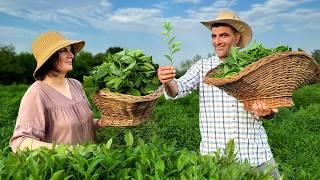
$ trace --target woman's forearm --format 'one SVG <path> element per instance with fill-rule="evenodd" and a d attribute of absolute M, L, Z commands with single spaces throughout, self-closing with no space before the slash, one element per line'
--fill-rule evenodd
<path fill-rule="evenodd" d="M 45 148 L 51 149 L 53 145 L 54 144 L 45 142 L 30 138 L 25 138 L 21 143 L 19 147 L 20 150 L 23 150 L 28 148 L 28 149 L 32 150 L 37 149 L 43 147 L 47 147 Z M 17 150 L 16 148 L 15 152 Z"/>

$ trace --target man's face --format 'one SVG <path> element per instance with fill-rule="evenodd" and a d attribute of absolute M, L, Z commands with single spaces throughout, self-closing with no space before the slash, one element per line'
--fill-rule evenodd
<path fill-rule="evenodd" d="M 240 38 L 240 34 L 233 31 L 231 27 L 227 26 L 220 26 L 216 27 L 213 27 L 212 30 L 212 43 L 216 53 L 219 58 L 222 59 L 228 57 L 229 51 L 232 46 L 237 46 L 237 45 L 239 42 Z"/>

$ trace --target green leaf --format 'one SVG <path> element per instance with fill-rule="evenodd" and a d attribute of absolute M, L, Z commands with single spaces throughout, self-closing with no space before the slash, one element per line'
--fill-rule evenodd
<path fill-rule="evenodd" d="M 155 164 L 155 169 L 157 170 L 161 170 L 159 171 L 164 172 L 165 167 L 164 163 L 162 159 L 158 159 Z"/>
<path fill-rule="evenodd" d="M 117 55 L 124 56 L 126 54 L 127 50 L 125 49 L 117 53 L 115 54 Z"/>
<path fill-rule="evenodd" d="M 152 61 L 152 57 L 150 56 L 144 56 L 140 58 L 141 62 L 147 62 L 151 63 Z"/>
<path fill-rule="evenodd" d="M 109 68 L 110 68 L 112 74 L 116 75 L 120 75 L 120 71 L 117 67 L 115 63 L 112 63 Z"/>
<path fill-rule="evenodd" d="M 182 49 L 178 48 L 175 48 L 172 53 L 173 54 L 174 54 Z"/>
<path fill-rule="evenodd" d="M 156 69 L 155 68 L 152 64 L 148 62 L 144 62 L 143 65 L 144 66 L 149 70 L 147 71 L 151 71 Z"/>
<path fill-rule="evenodd" d="M 172 59 L 169 55 L 165 54 L 164 56 L 172 63 Z"/>
<path fill-rule="evenodd" d="M 141 96 L 141 94 L 139 90 L 137 89 L 131 88 L 133 89 L 131 89 L 126 93 L 129 94 L 136 96 Z"/>
<path fill-rule="evenodd" d="M 130 63 L 137 61 L 135 59 L 130 56 L 122 56 L 120 60 L 126 64 L 132 64 Z"/>
<path fill-rule="evenodd" d="M 52 176 L 50 179 L 51 180 L 59 180 L 63 178 L 64 176 L 63 172 L 64 174 L 64 170 L 58 170 L 60 171 L 56 171 Z"/>
<path fill-rule="evenodd" d="M 123 72 L 127 72 L 128 70 L 133 69 L 136 64 L 136 63 L 135 59 L 134 61 L 132 61 L 130 65 L 128 67 L 123 70 Z"/>
<path fill-rule="evenodd" d="M 119 87 L 123 80 L 120 78 L 116 78 L 115 80 L 114 89 L 117 90 L 119 89 Z"/>
<path fill-rule="evenodd" d="M 144 55 L 143 51 L 138 49 L 134 50 L 128 51 L 128 55 L 132 56 L 133 57 L 140 57 Z"/>
<path fill-rule="evenodd" d="M 78 164 L 71 164 L 71 165 L 74 169 L 75 170 L 83 175 L 87 174 L 86 173 L 82 166 L 79 165 L 81 164 L 76 163 Z"/>
<path fill-rule="evenodd" d="M 170 45 L 175 39 L 175 37 L 172 37 L 168 42 Z"/>
<path fill-rule="evenodd" d="M 239 50 L 237 49 L 239 48 L 232 47 L 230 51 L 231 51 L 231 56 L 233 60 L 233 62 L 237 62 L 237 55 Z"/>
<path fill-rule="evenodd" d="M 133 144 L 133 134 L 132 136 L 131 131 L 125 131 L 125 138 L 126 146 L 130 146 L 130 148 Z"/>
<path fill-rule="evenodd" d="M 175 47 L 179 46 L 183 43 L 180 42 L 176 42 L 174 43 Z"/>
<path fill-rule="evenodd" d="M 230 70 L 229 66 L 226 64 L 224 64 L 223 67 L 223 72 L 226 73 Z"/>
<path fill-rule="evenodd" d="M 95 157 L 92 159 L 94 159 L 92 162 L 91 160 L 88 168 L 87 171 L 88 174 L 92 174 L 92 171 L 93 173 L 99 163 L 104 160 L 99 157 Z"/>
<path fill-rule="evenodd" d="M 135 179 L 139 180 L 143 180 L 143 175 L 140 169 L 136 169 L 135 172 Z"/>
<path fill-rule="evenodd" d="M 147 84 L 145 88 L 144 89 L 144 90 L 146 94 L 150 94 L 154 92 L 157 88 L 157 86 L 153 84 Z"/>
<path fill-rule="evenodd" d="M 178 159 L 177 162 L 177 169 L 180 171 L 184 168 L 185 164 L 184 154 L 181 154 Z"/>
<path fill-rule="evenodd" d="M 110 138 L 105 145 L 105 148 L 110 149 L 110 148 L 112 144 L 112 138 Z"/>

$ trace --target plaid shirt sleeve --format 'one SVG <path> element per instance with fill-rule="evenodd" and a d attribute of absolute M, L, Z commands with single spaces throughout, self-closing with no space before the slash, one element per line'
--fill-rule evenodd
<path fill-rule="evenodd" d="M 165 90 L 164 89 L 164 94 L 166 99 L 177 99 L 185 96 L 191 94 L 192 91 L 198 88 L 200 81 L 200 77 L 199 79 L 200 73 L 200 61 L 198 61 L 190 67 L 186 73 L 178 79 L 174 79 L 174 81 L 176 81 L 178 88 L 178 93 L 176 97 L 171 97 L 167 94 Z"/>

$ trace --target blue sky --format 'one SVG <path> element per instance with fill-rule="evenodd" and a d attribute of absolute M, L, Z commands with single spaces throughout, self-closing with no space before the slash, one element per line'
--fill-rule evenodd
<path fill-rule="evenodd" d="M 203 0 L 173 0 L 169 1 L 157 0 L 86 0 L 57 0 L 53 1 L 45 0 L 0 0 L 0 43 L 6 45 L 11 44 L 15 46 L 17 52 L 26 51 L 31 52 L 31 42 L 39 33 L 49 30 L 61 31 L 67 38 L 86 40 L 85 50 L 94 54 L 105 51 L 109 46 L 119 46 L 132 49 L 141 49 L 147 54 L 153 56 L 155 62 L 164 65 L 169 63 L 163 56 L 168 50 L 161 34 L 163 22 L 168 21 L 172 22 L 174 26 L 174 32 L 177 40 L 183 43 L 181 49 L 174 58 L 174 65 L 179 66 L 181 62 L 198 54 L 204 57 L 213 52 L 209 31 L 198 22 L 215 18 L 219 10 L 230 10 L 235 12 L 252 27 L 254 33 L 253 40 L 263 43 L 266 47 L 274 47 L 280 44 L 286 44 L 296 49 L 300 47 L 309 53 L 316 49 L 320 49 L 320 0 L 217 0 L 213 1 Z"/>

